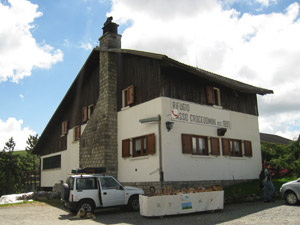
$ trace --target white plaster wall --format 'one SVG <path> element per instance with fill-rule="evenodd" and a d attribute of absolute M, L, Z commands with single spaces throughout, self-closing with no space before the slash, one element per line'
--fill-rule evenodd
<path fill-rule="evenodd" d="M 168 132 L 163 125 L 162 134 L 163 144 L 162 148 L 163 154 L 163 168 L 165 181 L 182 181 L 205 180 L 225 180 L 248 179 L 253 179 L 257 178 L 261 167 L 261 160 L 260 141 L 258 123 L 258 117 L 241 113 L 234 112 L 208 106 L 198 105 L 194 103 L 188 103 L 196 108 L 198 114 L 204 113 L 205 115 L 209 109 L 209 116 L 220 118 L 229 118 L 232 127 L 227 130 L 224 138 L 229 138 L 243 140 L 250 140 L 252 144 L 253 157 L 234 157 L 222 156 L 222 146 L 220 137 L 220 146 L 221 156 L 195 156 L 188 154 L 182 154 L 181 134 L 183 133 L 207 136 L 217 137 L 217 126 L 202 125 L 182 122 L 173 120 L 174 124 L 172 130 Z M 166 121 L 171 121 L 171 111 L 172 109 L 170 99 L 166 98 L 162 98 L 162 124 L 165 124 Z M 179 102 L 184 102 L 179 100 Z"/>
<path fill-rule="evenodd" d="M 118 113 L 118 178 L 120 182 L 142 182 L 159 181 L 159 174 L 158 170 L 159 166 L 159 160 L 158 153 L 159 155 L 158 136 L 158 122 L 148 123 L 140 123 L 139 120 L 151 117 L 157 117 L 161 112 L 161 99 L 157 98 L 148 102 L 132 107 L 123 110 Z M 154 155 L 151 155 L 139 157 L 134 157 L 122 158 L 122 140 L 136 137 L 146 135 L 146 134 L 156 133 L 155 134 L 156 151 Z"/>
<path fill-rule="evenodd" d="M 69 131 L 68 129 L 67 140 L 67 150 L 47 155 L 41 157 L 41 162 L 43 162 L 43 158 L 44 158 L 57 155 L 61 155 L 61 168 L 52 169 L 44 170 L 41 171 L 41 186 L 44 187 L 52 187 L 61 180 L 65 181 L 67 178 L 68 174 L 70 174 L 72 169 L 79 168 L 79 141 L 73 141 L 74 137 L 74 129 L 70 129 Z M 83 132 L 86 126 L 86 124 L 85 124 L 81 126 L 81 133 Z M 42 167 L 40 168 L 43 168 L 43 164 Z"/>

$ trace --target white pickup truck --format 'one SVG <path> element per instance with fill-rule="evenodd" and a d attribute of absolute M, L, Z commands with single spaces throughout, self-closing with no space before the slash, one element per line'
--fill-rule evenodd
<path fill-rule="evenodd" d="M 72 175 L 68 177 L 66 183 L 63 183 L 62 188 L 61 196 L 63 201 L 65 205 L 70 211 L 75 213 L 79 211 L 79 209 L 83 208 L 87 211 L 92 211 L 97 208 L 102 208 L 127 205 L 131 210 L 135 211 L 139 211 L 139 195 L 145 193 L 142 189 L 131 187 L 127 187 L 122 185 L 113 177 L 108 175 L 92 174 L 83 174 L 81 175 Z"/>

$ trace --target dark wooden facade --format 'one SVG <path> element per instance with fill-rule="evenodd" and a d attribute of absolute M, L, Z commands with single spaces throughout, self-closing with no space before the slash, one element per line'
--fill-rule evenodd
<path fill-rule="evenodd" d="M 162 62 L 162 60 L 127 54 L 123 54 L 119 59 L 120 66 L 118 80 L 118 111 L 120 111 L 122 107 L 122 91 L 131 85 L 133 85 L 135 89 L 135 101 L 134 106 L 161 96 L 193 102 L 198 104 L 207 105 L 206 86 L 209 85 L 220 89 L 221 101 L 221 106 L 225 109 L 248 114 L 258 116 L 256 93 L 243 93 L 218 84 L 208 80 L 203 79 L 189 72 Z"/>

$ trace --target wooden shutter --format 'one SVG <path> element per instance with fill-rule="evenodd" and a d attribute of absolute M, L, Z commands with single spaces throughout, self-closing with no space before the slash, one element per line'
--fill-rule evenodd
<path fill-rule="evenodd" d="M 210 138 L 211 146 L 211 154 L 214 155 L 220 155 L 220 151 L 219 138 L 212 137 Z"/>
<path fill-rule="evenodd" d="M 81 126 L 76 126 L 74 129 L 74 133 L 75 131 L 74 136 L 74 140 L 76 141 L 80 139 L 81 132 L 80 127 Z"/>
<path fill-rule="evenodd" d="M 244 144 L 245 156 L 252 157 L 252 146 L 251 141 L 244 141 Z"/>
<path fill-rule="evenodd" d="M 155 134 L 149 134 L 151 135 L 147 135 L 146 138 L 146 144 L 147 154 L 155 154 Z"/>
<path fill-rule="evenodd" d="M 124 139 L 126 140 L 122 140 L 122 156 L 123 158 L 128 157 L 130 157 L 130 139 Z"/>
<path fill-rule="evenodd" d="M 231 155 L 230 148 L 230 140 L 228 139 L 222 139 L 222 147 L 223 155 Z"/>
<path fill-rule="evenodd" d="M 134 102 L 134 87 L 132 84 L 129 88 L 128 86 L 127 93 L 127 105 L 133 104 Z"/>
<path fill-rule="evenodd" d="M 86 122 L 88 117 L 87 107 L 83 107 L 82 110 L 82 122 Z"/>
<path fill-rule="evenodd" d="M 68 131 L 68 122 L 67 121 L 63 121 L 62 124 L 62 135 L 66 135 Z"/>
<path fill-rule="evenodd" d="M 212 86 L 206 86 L 207 102 L 209 104 L 214 105 L 215 103 L 214 90 Z"/>
<path fill-rule="evenodd" d="M 186 134 L 182 134 L 182 153 L 185 154 L 192 154 L 192 142 L 191 135 Z"/>

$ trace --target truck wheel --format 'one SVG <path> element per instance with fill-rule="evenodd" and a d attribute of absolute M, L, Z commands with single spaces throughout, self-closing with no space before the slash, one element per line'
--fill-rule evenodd
<path fill-rule="evenodd" d="M 93 212 L 95 208 L 95 205 L 93 201 L 88 199 L 80 201 L 77 208 L 77 212 L 82 208 L 87 212 Z"/>
<path fill-rule="evenodd" d="M 66 200 L 64 201 L 68 201 L 69 197 L 69 191 L 70 193 L 69 188 L 69 187 L 67 183 L 63 183 L 62 185 L 61 192 L 61 199 Z"/>
<path fill-rule="evenodd" d="M 131 197 L 130 198 L 128 202 L 128 206 L 130 210 L 135 211 L 139 211 L 140 208 L 139 203 L 139 197 L 136 195 L 135 195 Z"/>
<path fill-rule="evenodd" d="M 291 191 L 290 191 L 285 194 L 285 198 L 286 202 L 290 205 L 295 205 L 298 201 L 297 197 L 295 193 Z"/>

